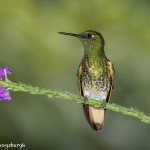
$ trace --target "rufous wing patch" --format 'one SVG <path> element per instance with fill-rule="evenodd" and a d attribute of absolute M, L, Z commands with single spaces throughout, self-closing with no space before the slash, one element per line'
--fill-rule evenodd
<path fill-rule="evenodd" d="M 106 100 L 107 104 L 110 100 L 111 94 L 113 87 L 114 89 L 115 81 L 115 71 L 112 63 L 111 62 L 111 61 L 106 62 L 108 63 L 108 69 L 111 77 L 112 83 L 112 84 L 108 92 L 108 94 Z"/>
<path fill-rule="evenodd" d="M 108 63 L 108 69 L 112 79 L 112 88 L 114 88 L 115 82 L 115 71 L 113 65 L 111 61 L 106 62 Z"/>

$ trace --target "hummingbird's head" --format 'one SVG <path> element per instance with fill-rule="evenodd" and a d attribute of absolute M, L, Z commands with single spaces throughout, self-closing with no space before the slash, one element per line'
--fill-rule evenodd
<path fill-rule="evenodd" d="M 62 32 L 58 32 L 61 34 L 68 35 L 76 37 L 81 40 L 83 44 L 86 49 L 91 48 L 104 48 L 104 44 L 105 44 L 103 36 L 98 32 L 92 30 L 88 30 L 81 33 L 77 34 Z"/>

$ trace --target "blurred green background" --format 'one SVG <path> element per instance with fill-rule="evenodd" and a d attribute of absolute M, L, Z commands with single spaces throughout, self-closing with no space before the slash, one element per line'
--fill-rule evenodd
<path fill-rule="evenodd" d="M 11 81 L 24 83 L 56 90 L 68 91 L 79 95 L 77 84 L 76 72 L 81 59 L 83 55 L 83 47 L 80 41 L 72 37 L 59 35 L 57 32 L 62 31 L 79 33 L 88 29 L 92 29 L 101 32 L 105 40 L 105 50 L 108 58 L 112 60 L 116 70 L 116 87 L 113 93 L 112 102 L 128 107 L 134 107 L 139 109 L 150 115 L 150 21 L 149 17 L 150 11 L 150 0 L 113 0 L 82 0 L 12 0 L 0 0 L 0 67 L 4 66 L 8 66 L 14 70 L 13 75 L 9 77 Z M 108 111 L 106 115 L 104 130 L 100 133 L 94 132 L 87 123 L 85 119 L 80 105 L 73 102 L 66 101 L 62 101 L 55 99 L 49 100 L 47 97 L 31 95 L 27 93 L 11 92 L 12 97 L 12 101 L 2 101 L 0 104 L 0 143 L 24 143 L 28 150 L 94 150 L 100 149 L 105 150 L 133 150 L 150 149 L 150 126 L 141 122 L 134 118 Z"/>

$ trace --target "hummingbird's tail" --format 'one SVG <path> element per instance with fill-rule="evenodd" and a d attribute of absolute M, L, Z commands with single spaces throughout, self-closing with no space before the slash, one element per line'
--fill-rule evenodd
<path fill-rule="evenodd" d="M 93 129 L 97 131 L 101 131 L 104 125 L 104 118 L 105 112 L 106 110 L 99 108 L 95 108 L 91 106 L 84 104 L 83 103 L 83 108 L 85 116 L 88 122 Z"/>

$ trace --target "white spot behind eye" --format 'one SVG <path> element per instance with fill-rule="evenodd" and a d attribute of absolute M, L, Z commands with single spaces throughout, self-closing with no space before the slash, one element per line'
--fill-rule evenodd
<path fill-rule="evenodd" d="M 91 35 L 92 38 L 94 38 L 94 35 Z"/>

